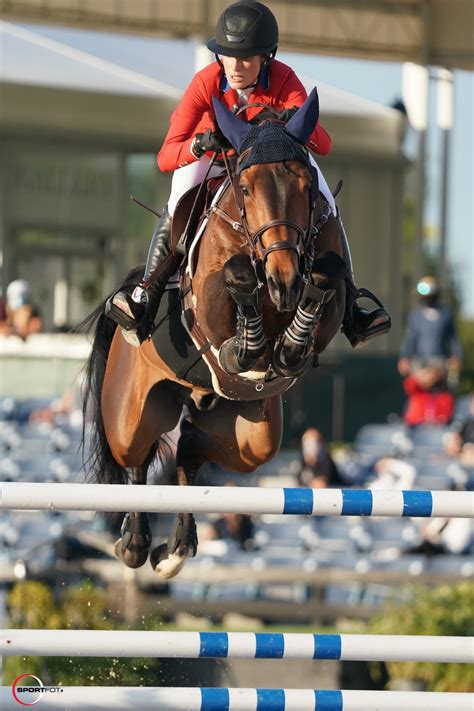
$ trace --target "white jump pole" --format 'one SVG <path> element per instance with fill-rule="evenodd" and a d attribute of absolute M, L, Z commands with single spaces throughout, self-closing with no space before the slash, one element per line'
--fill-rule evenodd
<path fill-rule="evenodd" d="M 241 487 L 203 487 L 102 485 L 96 484 L 7 482 L 0 485 L 0 509 L 117 511 L 155 512 L 297 514 L 347 516 L 469 517 L 474 519 L 474 492 L 418 491 L 396 491 L 341 489 L 271 488 Z"/>
<path fill-rule="evenodd" d="M 105 711 L 127 709 L 170 711 L 257 711 L 448 711 L 472 711 L 474 698 L 472 694 L 462 693 L 399 692 L 371 691 L 324 691 L 292 689 L 231 689 L 128 687 L 43 687 L 44 691 L 16 692 L 22 702 L 42 696 L 38 706 L 43 711 L 53 711 L 57 709 L 72 711 Z M 5 711 L 18 711 L 20 705 L 13 695 L 11 687 L 1 687 L 2 707 Z"/>
<path fill-rule="evenodd" d="M 328 659 L 352 661 L 406 661 L 474 663 L 474 637 L 402 636 L 331 634 L 279 634 L 257 633 L 132 631 L 64 630 L 40 630 L 10 629 L 0 631 L 0 654 L 7 656 L 67 656 L 187 658 L 248 658 L 297 659 Z"/>

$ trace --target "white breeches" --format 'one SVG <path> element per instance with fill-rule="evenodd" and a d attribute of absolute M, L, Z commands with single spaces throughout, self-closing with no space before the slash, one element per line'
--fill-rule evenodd
<path fill-rule="evenodd" d="M 198 184 L 203 180 L 209 166 L 209 159 L 204 155 L 200 160 L 189 164 L 174 171 L 172 179 L 171 191 L 168 203 L 168 213 L 172 216 L 181 197 L 189 190 Z M 224 169 L 222 166 L 213 166 L 210 171 L 208 176 L 209 178 L 216 177 L 222 174 Z"/>
<path fill-rule="evenodd" d="M 180 168 L 175 171 L 172 178 L 171 193 L 168 202 L 168 212 L 172 217 L 179 200 L 184 194 L 187 191 L 202 181 L 209 166 L 209 160 L 206 155 L 199 160 Z M 311 154 L 310 158 L 311 163 L 316 169 L 318 173 L 319 189 L 330 205 L 335 215 L 336 213 L 336 207 L 334 198 L 318 165 Z M 213 166 L 210 171 L 208 177 L 217 177 L 223 173 L 223 168 L 220 166 Z"/>
<path fill-rule="evenodd" d="M 322 172 L 312 154 L 310 154 L 310 161 L 312 166 L 316 168 L 318 175 L 319 190 L 325 198 L 331 207 L 334 215 L 337 215 L 337 209 L 336 205 L 335 200 L 331 192 L 324 176 Z"/>

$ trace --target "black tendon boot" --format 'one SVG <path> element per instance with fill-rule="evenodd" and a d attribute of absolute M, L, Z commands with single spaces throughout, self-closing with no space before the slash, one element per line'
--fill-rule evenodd
<path fill-rule="evenodd" d="M 141 299 L 138 303 L 125 290 L 119 290 L 108 299 L 105 308 L 106 315 L 122 327 L 124 337 L 131 345 L 138 346 L 147 337 L 164 290 L 169 278 L 175 271 L 178 265 L 178 260 L 171 252 L 169 243 L 170 239 L 171 218 L 165 206 L 157 225 L 150 244 L 143 280 L 137 285 L 143 289 Z"/>
<path fill-rule="evenodd" d="M 227 283 L 227 288 L 232 298 L 237 305 L 237 318 L 236 335 L 223 343 L 219 351 L 219 362 L 222 368 L 229 374 L 237 374 L 250 370 L 264 353 L 267 346 L 267 341 L 264 334 L 262 322 L 262 314 L 260 292 L 258 285 L 252 292 L 239 291 Z"/>
<path fill-rule="evenodd" d="M 380 300 L 371 292 L 364 288 L 356 288 L 349 245 L 342 221 L 338 212 L 336 219 L 338 224 L 343 252 L 343 258 L 346 265 L 346 307 L 341 330 L 347 338 L 353 348 L 361 347 L 373 337 L 387 333 L 391 327 L 391 318 Z M 378 307 L 371 310 L 359 307 L 357 300 L 360 298 L 366 298 L 372 300 Z"/>

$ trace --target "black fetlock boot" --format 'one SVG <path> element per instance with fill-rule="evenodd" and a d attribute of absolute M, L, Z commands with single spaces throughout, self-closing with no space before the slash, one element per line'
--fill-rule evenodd
<path fill-rule="evenodd" d="M 219 351 L 219 362 L 224 371 L 232 375 L 248 371 L 253 367 L 266 350 L 267 342 L 263 329 L 260 290 L 258 286 L 251 292 L 239 291 L 227 283 L 227 288 L 232 298 L 237 305 L 237 320 L 236 335 L 223 343 Z"/>
<path fill-rule="evenodd" d="M 366 342 L 374 337 L 387 333 L 391 327 L 391 318 L 381 301 L 371 292 L 364 288 L 356 288 L 349 245 L 342 221 L 338 212 L 336 219 L 338 224 L 343 252 L 343 258 L 346 265 L 346 307 L 341 329 L 353 348 L 362 347 Z M 367 298 L 376 304 L 377 308 L 370 310 L 360 307 L 356 301 L 360 298 Z"/>
<path fill-rule="evenodd" d="M 171 219 L 166 206 L 157 225 L 150 244 L 143 280 L 137 286 L 142 290 L 140 301 L 135 301 L 130 294 L 123 290 L 119 290 L 108 299 L 105 308 L 106 315 L 122 327 L 124 337 L 131 345 L 138 346 L 147 338 L 159 305 L 163 292 L 170 277 L 175 271 L 180 261 L 171 253 L 170 244 L 170 237 Z"/>

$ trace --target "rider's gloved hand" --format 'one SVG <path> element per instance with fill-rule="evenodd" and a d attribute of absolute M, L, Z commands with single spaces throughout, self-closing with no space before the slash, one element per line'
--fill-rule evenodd
<path fill-rule="evenodd" d="M 205 132 L 196 134 L 191 145 L 191 151 L 196 158 L 201 158 L 203 154 L 209 151 L 220 153 L 224 150 L 227 150 L 232 147 L 228 141 L 219 129 L 213 130 L 209 128 Z"/>
<path fill-rule="evenodd" d="M 298 111 L 299 107 L 294 106 L 291 108 L 286 108 L 280 111 L 269 107 L 262 110 L 254 119 L 250 121 L 251 124 L 258 123 L 264 120 L 270 119 L 277 120 L 287 123 L 291 117 Z"/>
<path fill-rule="evenodd" d="M 295 106 L 291 107 L 293 108 L 286 108 L 279 112 L 277 112 L 277 116 L 278 120 L 286 122 L 288 122 L 293 115 L 299 110 L 299 107 Z"/>

